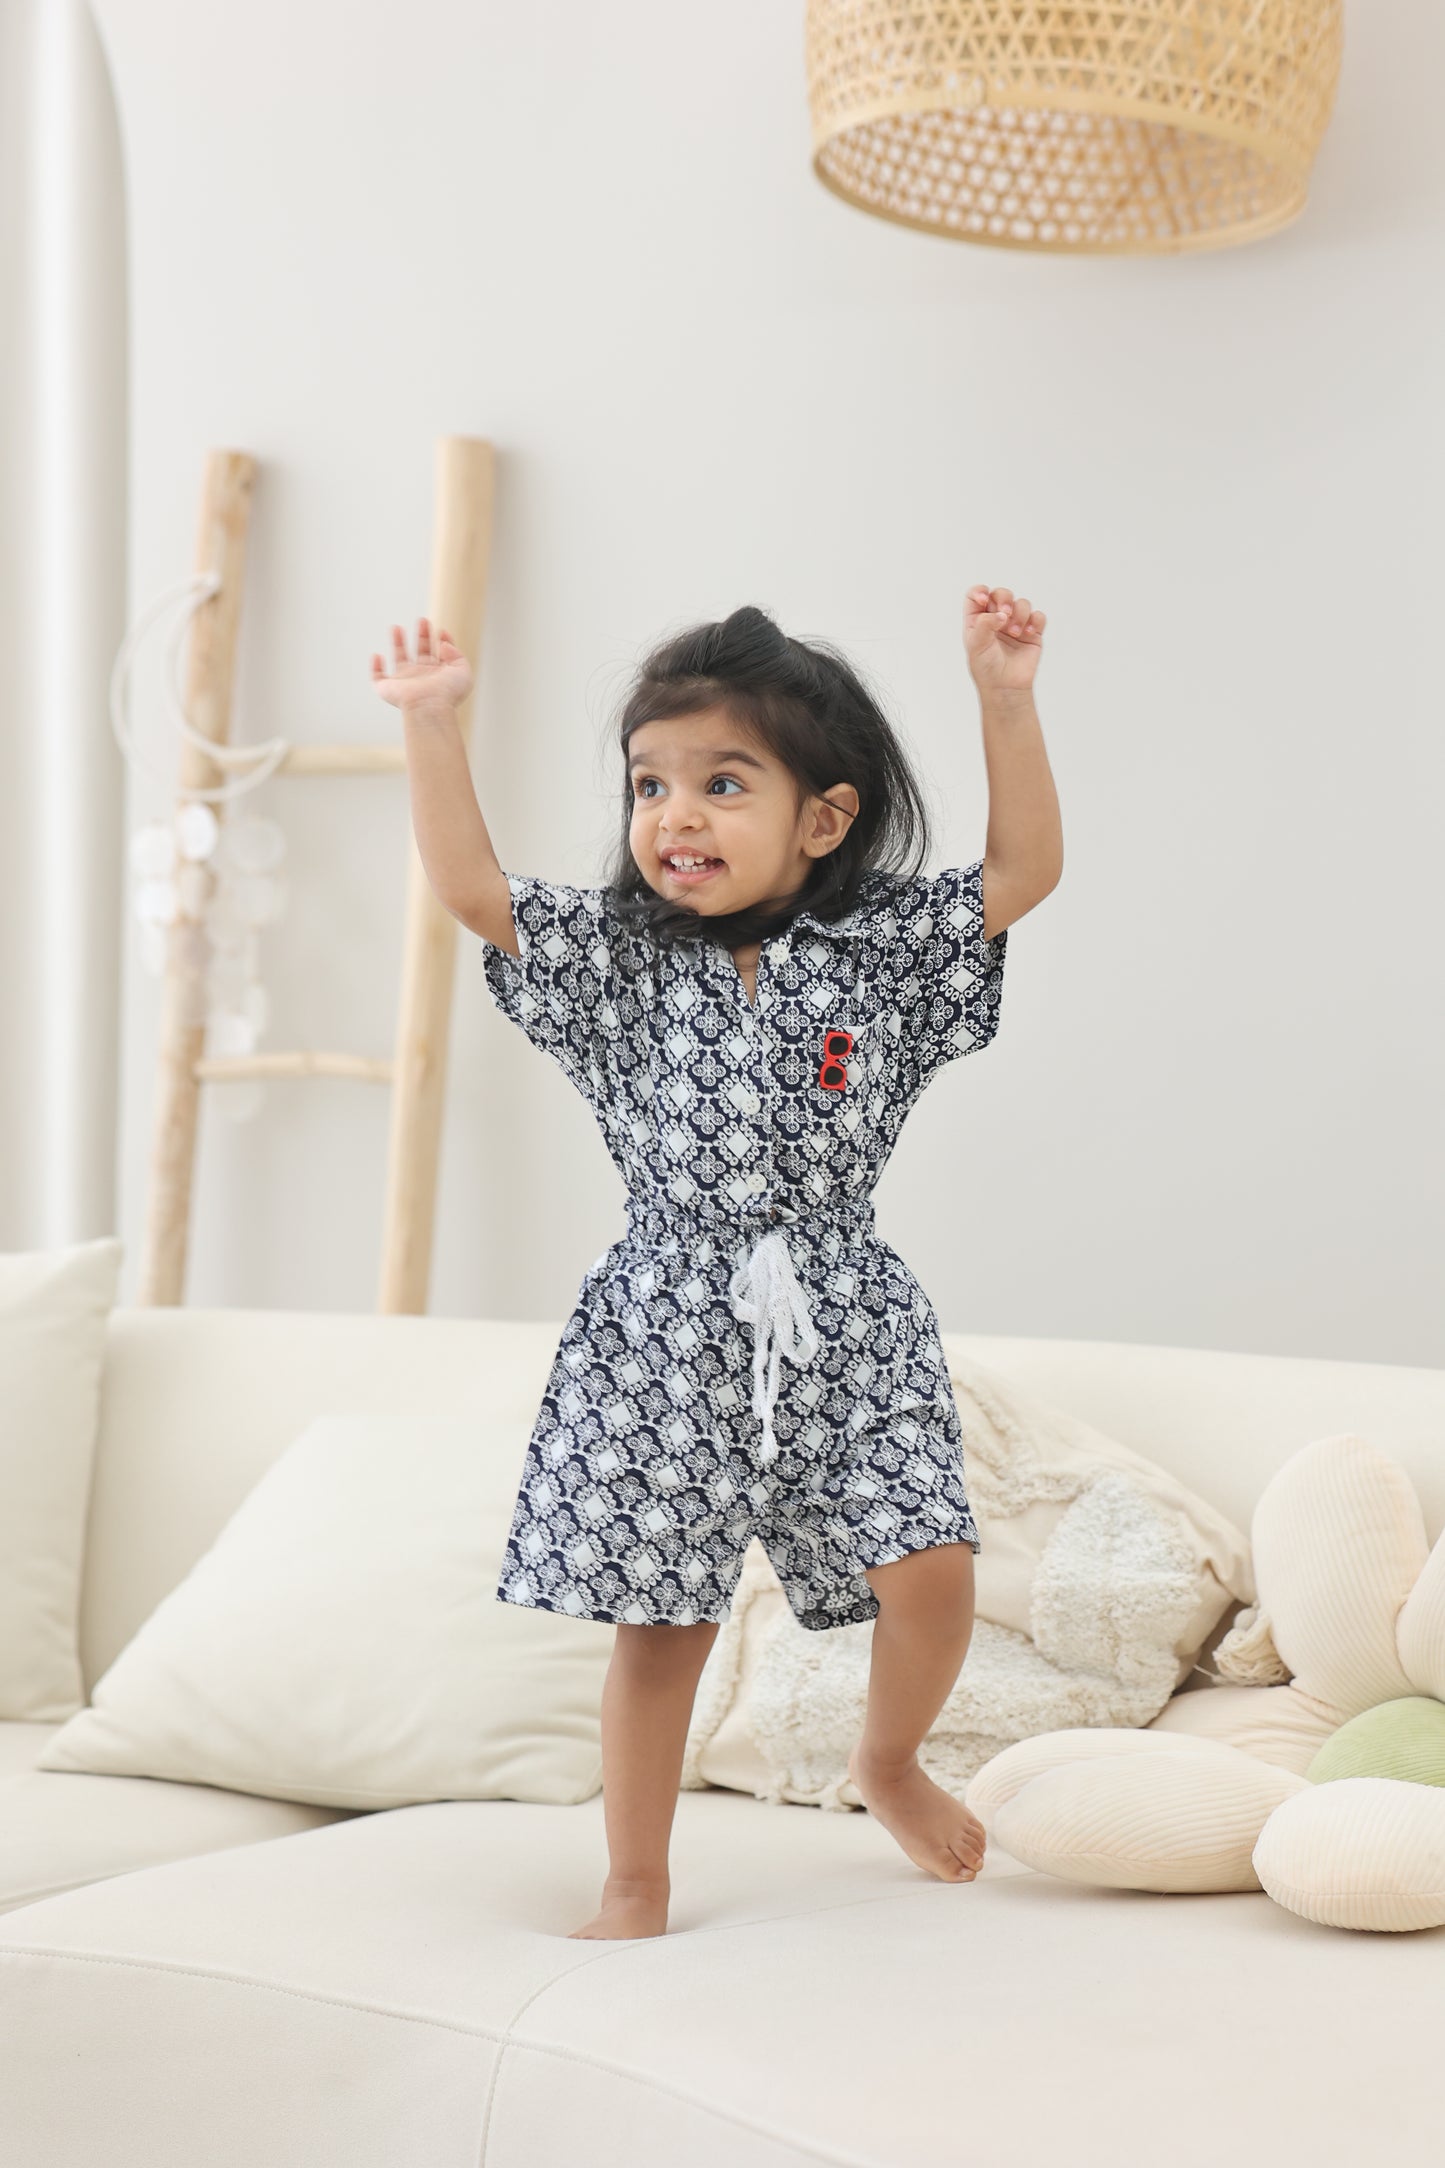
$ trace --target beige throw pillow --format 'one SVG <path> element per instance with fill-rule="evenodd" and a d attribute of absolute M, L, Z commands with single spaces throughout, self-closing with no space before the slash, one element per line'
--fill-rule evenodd
<path fill-rule="evenodd" d="M 95 1686 L 91 1706 L 72 1718 L 40 1754 L 39 1768 L 159 1777 L 340 1808 L 377 1809 L 443 1799 L 585 1800 L 600 1788 L 600 1692 L 614 1634 L 597 1624 L 503 1603 L 494 1590 L 530 1425 L 335 1413 L 315 1419 L 268 1470 L 185 1579 L 165 1598 Z"/>
<path fill-rule="evenodd" d="M 107 1321 L 114 1303 L 124 1246 L 113 1237 L 52 1251 L 0 1254 L 0 1721 L 63 1723 L 85 1699 L 78 1644 L 78 1617 Z"/>

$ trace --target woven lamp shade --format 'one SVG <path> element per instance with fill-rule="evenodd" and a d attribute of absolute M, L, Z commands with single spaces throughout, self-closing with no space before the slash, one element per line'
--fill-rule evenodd
<path fill-rule="evenodd" d="M 1258 238 L 1294 220 L 1305 205 L 1309 172 L 1334 106 L 1343 43 L 1342 0 L 1094 0 L 1094 4 L 1029 4 L 1014 0 L 808 0 L 805 38 L 815 173 L 837 196 L 877 215 L 944 236 L 997 246 L 1068 253 L 1169 253 L 1225 246 Z"/>

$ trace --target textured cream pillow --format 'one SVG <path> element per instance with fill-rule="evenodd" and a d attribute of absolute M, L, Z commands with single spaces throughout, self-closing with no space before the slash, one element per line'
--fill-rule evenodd
<path fill-rule="evenodd" d="M 519 1608 L 496 1598 L 496 1579 L 530 1426 L 336 1413 L 315 1419 L 263 1476 L 182 1583 L 165 1598 L 95 1686 L 91 1705 L 59 1730 L 38 1759 L 41 1769 L 150 1776 L 341 1808 L 375 1809 L 443 1799 L 508 1799 L 575 1804 L 600 1788 L 600 1691 L 614 1635 L 597 1624 Z"/>
<path fill-rule="evenodd" d="M 1031 1636 L 1046 1655 L 1059 1655 L 1078 1640 L 1054 1588 L 1056 1562 L 1072 1551 L 1069 1523 L 1097 1529 L 1098 1574 L 1117 1591 L 1116 1601 L 1101 1604 L 1099 1666 L 1110 1671 L 1135 1639 L 1152 1654 L 1166 1635 L 1176 1663 L 1171 1689 L 1187 1681 L 1206 1641 L 1231 1606 L 1254 1601 L 1255 1585 L 1249 1539 L 1228 1517 L 1158 1464 L 1074 1416 L 1027 1393 L 955 1348 L 949 1349 L 949 1372 L 962 1427 L 968 1492 L 979 1518 L 982 1547 L 976 1566 L 977 1616 Z"/>
<path fill-rule="evenodd" d="M 1148 1724 L 1192 1670 L 1201 1646 L 1232 1604 L 1254 1595 L 1248 1543 L 1227 1518 L 1155 1463 L 956 1354 L 949 1366 L 964 1435 L 966 1486 L 980 1527 L 974 1633 L 963 1669 L 919 1756 L 934 1779 L 959 1795 L 975 1771 L 1014 1741 L 1065 1729 Z M 750 1549 L 732 1610 L 701 1677 L 684 1761 L 683 1788 L 715 1784 L 774 1800 L 842 1807 L 859 1803 L 845 1764 L 865 1711 L 872 1627 L 866 1622 L 819 1634 L 797 1625 L 761 1545 Z"/>
<path fill-rule="evenodd" d="M 0 1254 L 0 1721 L 61 1723 L 84 1704 L 84 1685 L 78 1646 L 78 1613 L 107 1321 L 114 1303 L 124 1247 L 118 1239 L 106 1238 L 54 1251 Z"/>

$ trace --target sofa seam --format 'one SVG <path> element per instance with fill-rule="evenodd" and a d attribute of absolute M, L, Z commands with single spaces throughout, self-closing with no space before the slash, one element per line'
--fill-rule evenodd
<path fill-rule="evenodd" d="M 129 1958 L 97 1952 L 44 1945 L 0 1946 L 0 1960 L 21 1960 L 38 1957 L 96 1966 L 136 1970 L 170 1976 L 190 1977 L 311 2003 L 453 2032 L 469 2038 L 485 2038 L 503 2046 L 507 2035 L 507 2028 L 449 2020 L 382 2003 L 281 1984 L 246 1974 L 152 1958 Z"/>
<path fill-rule="evenodd" d="M 16 1903 L 6 1904 L 0 1911 L 0 1921 L 13 1914 L 18 1914 L 35 1905 L 49 1901 L 53 1897 L 69 1894 L 95 1886 L 97 1877 L 84 1876 L 77 1879 L 61 1881 L 27 1893 Z M 108 1874 L 98 1878 L 102 1881 L 114 1878 Z M 118 1869 L 118 1874 L 137 1870 Z"/>
<path fill-rule="evenodd" d="M 0 1960 L 47 1958 L 70 1963 L 198 1979 L 264 1994 L 445 2031 L 463 2038 L 488 2040 L 496 2046 L 482 2107 L 478 2168 L 485 2168 L 491 2139 L 493 2106 L 508 2048 L 586 2063 L 779 2143 L 806 2151 L 829 2168 L 878 2168 L 858 2156 L 821 2152 L 799 2139 L 755 2122 L 600 2056 L 519 2036 L 516 2028 L 527 2013 L 548 1992 L 596 1964 L 646 1952 L 656 1937 L 631 1938 L 538 1985 L 502 2028 L 445 2019 L 378 2002 L 283 1985 L 247 1974 L 152 1958 L 134 1958 L 40 1944 L 0 1946 Z M 899 1891 L 768 1915 L 760 1919 L 724 1922 L 684 1930 L 679 1939 L 772 1926 L 935 1893 L 929 1888 Z"/>
<path fill-rule="evenodd" d="M 41 1944 L 0 1944 L 0 1960 L 20 1961 L 39 1957 L 74 1963 L 191 1978 L 422 2025 L 494 2041 L 502 2052 L 515 2038 L 515 2028 L 535 2002 L 555 1986 L 598 1963 L 630 1955 L 653 1938 L 635 1938 L 616 1948 L 609 1947 L 552 1979 L 541 1982 L 502 2026 L 443 2019 L 396 2005 L 286 1985 L 249 1974 L 161 1959 L 127 1957 L 96 1951 Z M 734 1921 L 686 1930 L 677 1939 L 775 1924 L 892 1900 L 899 1895 L 921 1895 L 927 1892 L 893 1892 L 885 1896 L 851 1900 L 846 1904 L 813 1907 L 803 1911 L 769 1915 L 756 1921 Z"/>
<path fill-rule="evenodd" d="M 743 2129 L 825 2164 L 827 2168 L 883 2168 L 877 2157 L 821 2149 L 818 2145 L 793 2133 L 720 2106 L 699 2095 L 608 2058 L 588 2052 L 513 2036 L 504 2045 L 549 2058 L 571 2061 L 600 2070 L 659 2095 L 679 2101 L 727 2125 Z M 503 2058 L 497 2057 L 498 2071 Z"/>
<path fill-rule="evenodd" d="M 551 1990 L 597 1964 L 647 1951 L 658 1938 L 640 1937 L 623 1940 L 549 1980 L 541 1982 L 517 2007 L 501 2035 L 484 2099 L 477 2168 L 487 2168 L 491 2136 L 493 2108 L 508 2047 L 519 2046 L 541 2052 L 569 2053 L 565 2050 L 548 2050 L 518 2037 L 517 2028 L 528 2011 Z M 765 1925 L 770 1926 L 893 1901 L 900 1897 L 918 1897 L 934 1894 L 928 1888 L 892 1892 L 770 1915 L 761 1920 L 722 1922 L 685 1930 L 678 1940 Z M 836 2168 L 871 2168 L 871 2164 L 849 2163 L 844 2156 L 837 2156 Z M 611 2067 L 598 2059 L 600 2067 Z M 714 2111 L 726 2118 L 726 2111 Z"/>

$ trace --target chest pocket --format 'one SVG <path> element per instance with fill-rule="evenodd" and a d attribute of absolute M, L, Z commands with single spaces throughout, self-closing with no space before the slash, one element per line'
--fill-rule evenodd
<path fill-rule="evenodd" d="M 815 1174 L 824 1171 L 829 1179 L 851 1177 L 886 1091 L 889 1066 L 897 1060 L 870 983 L 853 948 L 820 939 L 799 944 L 787 960 L 786 998 L 775 1005 L 773 1019 L 778 1078 L 783 1087 L 776 1109 L 780 1125 L 803 1152 L 801 1178 L 816 1188 Z M 823 1082 L 826 1037 L 831 1027 L 848 1032 L 852 1042 L 841 1056 L 842 1085 Z"/>
<path fill-rule="evenodd" d="M 808 1048 L 809 1064 L 800 1095 L 816 1128 L 850 1136 L 864 1120 L 881 1087 L 886 1052 L 876 1020 L 844 1027 L 851 1030 L 853 1043 L 839 1064 L 824 1059 L 824 1032 L 820 1027 Z M 823 1071 L 831 1075 L 839 1067 L 844 1081 L 838 1085 L 823 1081 Z"/>

